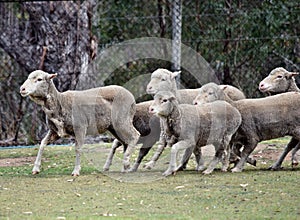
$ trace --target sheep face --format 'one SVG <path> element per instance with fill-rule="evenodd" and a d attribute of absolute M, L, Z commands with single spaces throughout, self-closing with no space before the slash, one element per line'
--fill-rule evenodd
<path fill-rule="evenodd" d="M 160 91 L 172 91 L 177 89 L 175 77 L 181 72 L 171 72 L 165 69 L 158 69 L 152 73 L 151 77 L 151 81 L 148 83 L 147 88 L 146 90 L 148 94 L 155 94 Z"/>
<path fill-rule="evenodd" d="M 49 74 L 45 72 L 40 70 L 36 70 L 29 74 L 28 78 L 23 84 L 20 88 L 20 93 L 23 97 L 30 96 L 28 97 L 33 98 L 37 97 L 39 98 L 46 97 L 49 91 L 49 83 L 51 80 L 53 78 L 57 76 L 57 74 Z"/>
<path fill-rule="evenodd" d="M 294 83 L 294 76 L 298 75 L 298 73 L 294 72 L 290 72 L 285 69 L 281 67 L 278 67 L 271 71 L 269 75 L 259 83 L 259 90 L 262 92 L 268 92 L 279 93 L 286 92 L 288 89 L 291 83 Z"/>
<path fill-rule="evenodd" d="M 154 96 L 154 100 L 153 104 L 149 107 L 149 112 L 152 114 L 154 114 L 159 117 L 167 117 L 173 112 L 175 105 L 178 105 L 177 101 L 174 95 L 170 92 L 162 91 L 164 92 L 159 92 Z"/>
<path fill-rule="evenodd" d="M 194 99 L 193 104 L 195 105 L 199 105 L 212 102 L 218 100 L 224 100 L 224 94 L 222 90 L 217 84 L 213 83 L 209 83 L 204 85 L 199 89 L 199 91 L 198 96 Z"/>

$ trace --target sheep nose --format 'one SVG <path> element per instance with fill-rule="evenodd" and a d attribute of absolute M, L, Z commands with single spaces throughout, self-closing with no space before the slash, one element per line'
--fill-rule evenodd
<path fill-rule="evenodd" d="M 154 108 L 149 107 L 151 108 L 149 108 L 149 113 L 153 113 L 154 112 Z"/>
<path fill-rule="evenodd" d="M 21 87 L 20 90 L 20 92 L 24 92 L 25 91 L 25 87 Z"/>
<path fill-rule="evenodd" d="M 193 103 L 194 105 L 198 105 L 198 104 L 195 100 Z"/>
<path fill-rule="evenodd" d="M 263 89 L 265 85 L 263 84 L 265 83 L 260 83 L 259 85 L 259 89 Z"/>

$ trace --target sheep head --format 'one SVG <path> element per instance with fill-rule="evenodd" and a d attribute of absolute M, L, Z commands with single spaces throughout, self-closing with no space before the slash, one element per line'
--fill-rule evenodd
<path fill-rule="evenodd" d="M 296 72 L 290 72 L 285 69 L 281 67 L 278 67 L 271 71 L 269 75 L 259 83 L 259 90 L 262 92 L 267 92 L 278 93 L 287 92 L 292 84 L 296 83 L 295 82 L 294 76 L 298 75 L 298 73 Z"/>
<path fill-rule="evenodd" d="M 176 79 L 175 79 L 180 73 L 180 71 L 174 72 L 172 72 L 166 69 L 159 68 L 151 74 L 151 80 L 148 84 L 147 86 L 147 90 L 146 90 L 148 94 L 153 94 L 153 95 L 160 91 L 169 91 L 173 92 L 177 90 Z"/>
<path fill-rule="evenodd" d="M 214 83 L 206 83 L 208 84 L 203 85 L 199 90 L 198 96 L 194 99 L 193 104 L 195 105 L 199 105 L 212 102 L 218 100 L 223 100 L 225 99 L 223 90 L 216 84 Z"/>
<path fill-rule="evenodd" d="M 152 114 L 154 114 L 159 117 L 168 117 L 173 111 L 176 105 L 177 107 L 178 105 L 178 103 L 174 94 L 170 92 L 166 91 L 160 91 L 162 92 L 158 92 L 154 97 L 154 101 L 153 103 L 149 108 L 149 112 Z"/>
<path fill-rule="evenodd" d="M 34 101 L 36 101 L 44 98 L 47 97 L 48 93 L 49 93 L 49 89 L 52 85 L 52 79 L 56 77 L 58 75 L 56 74 L 50 74 L 40 70 L 37 70 L 30 73 L 27 79 L 20 88 L 20 94 L 24 97 L 28 96 Z"/>

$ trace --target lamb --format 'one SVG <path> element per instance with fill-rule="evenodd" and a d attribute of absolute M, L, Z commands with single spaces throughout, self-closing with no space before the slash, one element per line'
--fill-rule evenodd
<path fill-rule="evenodd" d="M 241 159 L 232 170 L 232 172 L 241 172 L 243 169 L 245 161 L 260 141 L 272 139 L 289 135 L 299 142 L 300 138 L 300 115 L 298 111 L 300 104 L 300 93 L 296 92 L 288 92 L 286 93 L 280 94 L 264 98 L 254 99 L 247 99 L 230 102 L 232 105 L 239 110 L 242 118 L 242 122 L 236 133 L 232 139 L 233 144 L 234 143 L 244 144 L 244 147 L 241 153 Z M 199 95 L 195 100 L 195 104 L 199 105 L 204 102 Z M 217 93 L 210 93 L 211 101 Z M 217 91 L 219 87 L 215 86 L 215 90 Z M 219 90 L 220 95 L 223 92 Z"/>
<path fill-rule="evenodd" d="M 47 144 L 67 135 L 74 136 L 76 141 L 75 148 L 76 157 L 75 162 L 75 166 L 72 175 L 77 177 L 80 173 L 80 168 L 81 147 L 84 143 L 85 135 L 102 133 L 109 130 L 125 147 L 126 151 L 124 152 L 123 167 L 124 171 L 128 170 L 130 156 L 139 138 L 140 134 L 134 127 L 132 123 L 135 111 L 135 101 L 133 96 L 129 91 L 122 87 L 114 85 L 81 91 L 74 91 L 58 92 L 52 80 L 58 74 L 50 74 L 40 70 L 36 70 L 29 74 L 28 78 L 20 88 L 20 92 L 23 97 L 29 96 L 29 98 L 41 106 L 47 117 L 47 121 L 49 129 L 48 133 L 41 142 L 39 150 L 32 172 L 34 174 L 40 173 L 41 159 L 44 148 Z"/>
<path fill-rule="evenodd" d="M 296 92 L 300 92 L 300 90 L 296 85 L 294 77 L 298 75 L 300 73 L 294 72 L 290 72 L 283 68 L 282 67 L 278 67 L 278 68 L 273 69 L 268 76 L 259 83 L 259 90 L 262 92 L 272 94 L 276 94 L 295 91 Z M 280 159 L 271 166 L 270 169 L 275 170 L 280 169 L 282 161 L 292 148 L 293 148 L 292 155 L 291 160 L 292 158 L 292 166 L 297 166 L 299 162 L 297 156 L 300 156 L 296 154 L 300 148 L 300 142 L 299 144 L 296 140 L 292 140 L 291 144 L 287 145 L 284 151 L 280 157 Z M 295 147 L 292 143 L 296 143 Z"/>
<path fill-rule="evenodd" d="M 198 94 L 198 89 L 177 89 L 176 81 L 176 77 L 181 72 L 172 72 L 166 69 L 160 68 L 156 70 L 151 74 L 151 80 L 147 86 L 147 93 L 154 95 L 160 91 L 169 91 L 176 95 L 175 96 L 180 104 L 191 104 Z M 233 100 L 245 99 L 245 95 L 238 89 L 232 86 L 228 85 L 220 85 L 220 88 Z M 153 168 L 155 161 L 159 158 L 160 152 L 164 146 L 160 145 L 158 147 L 158 152 L 155 153 L 151 160 L 147 163 L 145 165 L 146 168 L 149 169 Z M 203 165 L 204 161 L 202 159 L 201 164 L 197 169 L 203 169 Z M 201 151 L 196 153 L 201 155 Z M 186 166 L 184 164 L 183 168 Z"/>
<path fill-rule="evenodd" d="M 139 151 L 138 157 L 135 162 L 133 166 L 129 170 L 129 172 L 136 172 L 141 162 L 155 143 L 159 140 L 160 130 L 160 125 L 159 118 L 149 113 L 149 108 L 153 101 L 152 99 L 151 101 L 147 101 L 136 104 L 136 112 L 133 119 L 133 124 L 135 128 L 139 131 L 141 135 L 138 142 L 143 144 Z M 111 164 L 112 164 L 112 160 L 115 153 L 116 149 L 123 144 L 116 139 L 113 144 L 110 152 L 103 168 L 104 171 L 108 171 Z"/>
<path fill-rule="evenodd" d="M 228 145 L 232 136 L 238 128 L 241 122 L 241 118 L 240 114 L 236 109 L 226 102 L 222 101 L 211 103 L 197 107 L 192 105 L 184 104 L 179 104 L 173 93 L 166 91 L 160 91 L 154 97 L 154 102 L 150 107 L 149 111 L 154 114 L 160 117 L 164 135 L 160 139 L 160 143 L 165 147 L 170 139 L 175 138 L 176 140 L 171 149 L 171 156 L 169 168 L 163 173 L 164 177 L 170 175 L 177 171 L 176 158 L 179 150 L 186 150 L 186 153 L 192 151 L 195 147 L 199 148 L 203 146 L 211 144 L 215 146 L 216 152 L 214 157 L 205 171 L 202 172 L 205 174 L 210 174 L 215 168 L 219 161 L 221 161 L 223 156 L 225 157 L 223 162 L 222 171 L 226 171 L 229 165 L 229 152 Z M 183 159 L 182 163 L 186 162 Z"/>

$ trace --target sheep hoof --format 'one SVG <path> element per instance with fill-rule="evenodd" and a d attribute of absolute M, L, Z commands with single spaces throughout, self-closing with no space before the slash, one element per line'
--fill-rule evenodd
<path fill-rule="evenodd" d="M 133 168 L 132 168 L 127 171 L 131 173 L 138 171 L 136 170 L 138 169 Z"/>
<path fill-rule="evenodd" d="M 108 165 L 104 165 L 103 167 L 103 171 L 109 171 L 110 165 L 106 166 Z"/>
<path fill-rule="evenodd" d="M 292 167 L 294 167 L 298 166 L 299 163 L 297 161 L 293 161 L 292 163 Z"/>
<path fill-rule="evenodd" d="M 172 175 L 173 174 L 174 175 L 177 173 L 171 170 L 166 170 L 168 171 L 165 171 L 162 175 L 166 177 Z"/>
<path fill-rule="evenodd" d="M 267 169 L 269 170 L 276 171 L 283 169 L 283 167 L 277 166 L 271 166 Z"/>
<path fill-rule="evenodd" d="M 75 176 L 79 176 L 79 173 L 72 173 L 72 176 L 77 177 Z"/>
<path fill-rule="evenodd" d="M 36 175 L 39 174 L 39 171 L 32 171 L 32 175 Z"/>
<path fill-rule="evenodd" d="M 233 173 L 242 172 L 242 169 L 236 168 L 236 167 L 232 169 L 231 172 Z"/>
<path fill-rule="evenodd" d="M 147 163 L 143 166 L 145 169 L 151 170 L 154 166 L 154 163 L 151 161 Z"/>
<path fill-rule="evenodd" d="M 180 166 L 175 170 L 180 171 L 184 171 L 186 168 L 187 167 L 181 166 Z"/>
<path fill-rule="evenodd" d="M 206 170 L 202 172 L 202 174 L 207 175 L 211 174 L 213 172 L 209 170 Z"/>
<path fill-rule="evenodd" d="M 198 171 L 199 172 L 204 170 L 205 168 L 205 166 L 203 165 L 198 167 L 197 166 L 196 171 Z"/>

